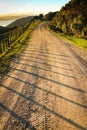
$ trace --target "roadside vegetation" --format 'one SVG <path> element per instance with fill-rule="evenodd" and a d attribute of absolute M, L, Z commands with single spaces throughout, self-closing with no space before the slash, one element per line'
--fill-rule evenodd
<path fill-rule="evenodd" d="M 87 40 L 86 39 L 78 38 L 74 36 L 70 36 L 60 33 L 57 34 L 57 35 L 62 38 L 69 40 L 69 43 L 73 44 L 87 51 Z"/>
<path fill-rule="evenodd" d="M 70 2 L 68 3 L 63 7 L 62 7 L 60 11 L 58 11 L 56 15 L 53 19 L 50 25 L 50 28 L 56 32 L 58 32 L 71 36 L 75 36 L 79 38 L 87 39 L 87 1 L 85 0 L 70 0 L 72 1 L 68 1 Z"/>
<path fill-rule="evenodd" d="M 35 27 L 38 23 L 38 21 L 30 21 L 32 22 L 28 23 L 25 25 L 24 26 L 26 26 L 26 29 L 22 34 L 21 33 L 17 39 L 16 35 L 18 35 L 16 31 L 12 30 L 14 31 L 12 32 L 8 32 L 8 33 L 2 35 L 8 35 L 8 38 L 14 39 L 12 43 L 11 41 L 9 44 L 8 43 L 6 40 L 3 45 L 4 46 L 4 50 L 3 47 L 1 52 L 0 50 L 0 75 L 2 75 L 2 73 L 6 71 L 8 67 L 7 67 L 11 62 L 11 60 L 19 56 L 19 55 L 25 48 L 28 43 L 33 30 L 34 30 Z M 19 30 L 20 30 L 19 28 L 21 27 L 16 28 Z M 11 38 L 12 33 L 14 34 Z M 8 45 L 9 45 L 10 46 L 6 46 Z M 22 28 L 23 29 L 23 25 Z M 15 35 L 14 33 L 15 31 Z"/>
<path fill-rule="evenodd" d="M 65 6 L 60 9 L 60 11 L 56 12 L 55 16 L 52 19 L 52 20 L 49 25 L 49 28 L 59 36 L 61 37 L 69 40 L 71 44 L 73 44 L 87 51 L 87 4 L 86 0 L 72 0 L 68 2 Z"/>
<path fill-rule="evenodd" d="M 57 35 L 57 36 L 66 40 L 68 40 L 69 43 L 79 47 L 80 48 L 86 51 L 87 51 L 87 40 L 82 38 L 78 38 L 75 36 L 73 36 L 67 35 L 63 33 L 55 32 L 54 30 L 50 29 L 49 25 L 48 27 L 48 31 L 49 30 L 53 33 Z"/>

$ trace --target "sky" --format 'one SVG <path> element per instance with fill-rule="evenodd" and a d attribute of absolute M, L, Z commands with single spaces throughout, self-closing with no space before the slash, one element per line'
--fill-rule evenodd
<path fill-rule="evenodd" d="M 1 20 L 6 20 L 6 18 L 11 19 L 13 18 L 14 20 L 16 16 L 17 17 L 18 17 L 26 15 L 37 15 L 41 13 L 45 14 L 52 11 L 52 12 L 60 10 L 61 7 L 65 5 L 65 3 L 66 3 L 70 0 L 0 0 L 0 20 L 3 19 Z M 9 17 L 6 17 L 7 16 Z"/>

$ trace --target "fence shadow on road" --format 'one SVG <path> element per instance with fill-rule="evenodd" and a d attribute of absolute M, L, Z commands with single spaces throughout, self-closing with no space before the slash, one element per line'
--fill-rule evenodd
<path fill-rule="evenodd" d="M 28 97 L 25 95 L 19 92 L 18 92 L 12 88 L 10 88 L 2 84 L 0 84 L 0 86 L 5 88 L 12 92 L 12 93 L 16 94 L 25 99 L 30 101 L 34 104 L 40 107 L 45 110 L 46 110 L 52 114 L 53 114 L 57 117 L 72 125 L 77 128 L 84 130 L 86 130 L 84 127 L 78 124 L 72 120 L 67 118 L 68 117 L 65 117 L 62 115 L 53 110 L 52 110 L 44 105 L 36 101 L 29 97 Z M 34 126 L 30 126 L 32 125 L 24 119 L 20 117 L 15 113 L 4 105 L 0 103 L 0 107 L 7 111 L 8 112 L 17 119 L 23 123 L 25 123 L 29 126 L 27 127 L 31 127 L 31 128 Z M 34 130 L 35 130 L 35 129 L 31 129 Z"/>
<path fill-rule="evenodd" d="M 29 67 L 36 68 L 42 70 L 47 71 L 51 73 L 58 74 L 56 75 L 61 75 L 69 78 L 78 79 L 76 77 L 64 74 L 56 71 L 57 72 L 47 69 L 37 66 L 35 66 L 25 63 L 27 64 L 23 63 L 17 62 L 14 61 L 14 63 L 21 65 L 23 65 Z"/>
<path fill-rule="evenodd" d="M 25 81 L 23 80 L 10 75 L 4 74 L 9 78 L 10 77 L 11 78 L 17 80 L 15 81 L 23 82 L 23 83 L 38 89 L 52 95 L 64 100 L 74 104 L 74 105 L 78 105 L 79 106 L 87 109 L 87 106 L 83 105 L 79 103 L 69 99 L 59 95 L 51 91 L 49 91 L 40 87 L 30 83 L 30 82 Z M 1 86 L 3 85 L 1 84 L 0 84 Z"/>
<path fill-rule="evenodd" d="M 68 61 L 68 59 L 64 57 L 63 59 L 63 57 L 59 57 L 53 56 L 51 54 L 50 58 L 53 59 L 57 58 L 57 59 L 61 60 Z M 25 54 L 33 54 L 30 52 L 24 52 L 24 54 L 21 54 L 25 56 Z M 47 54 L 43 55 L 44 54 L 40 54 L 41 57 L 48 55 Z M 37 54 L 38 53 L 34 53 L 35 57 Z"/>
<path fill-rule="evenodd" d="M 37 77 L 47 81 L 49 81 L 58 85 L 62 87 L 65 87 L 71 89 L 75 91 L 84 93 L 84 90 L 83 90 L 79 88 L 74 87 L 70 85 L 68 85 L 64 83 L 57 81 L 56 81 L 53 79 L 48 78 L 39 74 L 38 74 L 31 72 L 26 71 L 21 69 L 17 69 L 12 67 L 11 68 L 17 71 L 31 75 L 35 77 Z"/>
<path fill-rule="evenodd" d="M 59 113 L 58 113 L 54 110 L 51 109 L 37 101 L 33 100 L 32 98 L 28 97 L 25 95 L 17 91 L 12 88 L 2 84 L 0 84 L 0 87 L 3 87 L 13 93 L 18 95 L 23 98 L 30 101 L 34 104 L 38 106 L 52 114 L 68 123 L 76 127 L 77 128 L 84 130 L 87 130 L 84 127 L 78 124 L 72 120 L 67 118 L 68 117 L 65 117 Z M 40 90 L 41 91 L 45 92 L 60 99 L 70 103 L 74 105 L 76 105 L 80 107 L 85 108 L 87 109 L 87 106 L 81 104 L 70 99 L 64 97 L 55 93 L 56 92 L 52 92 L 35 85 L 36 84 L 31 84 L 31 83 L 15 77 L 8 74 L 3 73 L 3 75 L 5 75 L 8 79 L 9 77 L 15 80 L 28 85 L 28 87 L 31 86 Z M 61 82 L 59 82 L 51 78 L 46 77 L 42 75 L 31 72 L 29 72 L 25 70 L 19 69 L 12 67 L 8 66 L 9 69 L 20 72 L 30 75 L 31 75 L 35 77 L 42 78 L 40 79 L 45 80 L 58 85 L 59 86 L 67 88 L 80 93 L 84 93 L 84 90 L 83 90 L 79 88 L 77 88 Z M 15 117 L 18 120 L 24 124 L 26 128 L 30 128 L 30 130 L 37 130 L 31 125 L 32 124 L 28 122 L 28 121 L 21 117 L 13 111 L 11 110 L 3 104 L 1 103 L 0 102 L 0 107 L 11 114 L 11 116 Z M 37 66 L 35 66 L 28 64 L 16 62 L 14 60 L 14 63 L 30 67 L 36 68 L 50 72 L 56 74 L 64 76 L 69 78 L 73 78 L 75 80 L 76 78 L 72 76 L 68 76 L 68 75 L 57 72 L 55 72 L 49 69 L 44 68 Z M 39 63 L 39 65 L 44 64 L 42 65 L 47 65 L 43 62 L 41 62 L 27 59 L 23 59 L 24 57 L 24 56 L 23 54 L 23 58 L 20 58 L 21 61 L 28 61 L 36 63 Z M 52 66 L 66 70 L 73 71 L 67 68 L 63 68 L 60 66 L 58 66 L 47 64 L 48 68 L 50 66 Z M 29 56 L 32 58 L 33 58 L 33 56 Z M 42 60 L 44 60 L 43 57 Z M 36 58 L 35 56 L 34 58 Z"/>
<path fill-rule="evenodd" d="M 29 128 L 31 130 L 36 130 L 36 128 L 33 128 L 35 127 L 31 125 L 30 122 L 21 117 L 13 111 L 11 110 L 3 104 L 1 103 L 0 102 L 0 106 L 3 110 L 8 112 L 8 114 L 9 112 L 11 116 L 12 116 L 22 123 L 23 123 L 24 126 L 25 124 L 25 129 Z M 13 93 L 17 92 L 13 90 L 11 88 L 10 91 L 12 91 Z M 10 89 L 8 88 L 7 88 L 8 90 Z M 6 88 L 5 85 L 4 87 Z M 4 129 L 3 128 L 3 130 L 4 130 Z"/>
<path fill-rule="evenodd" d="M 29 57 L 23 54 L 20 56 L 24 56 L 22 57 L 24 58 L 28 57 L 26 58 L 37 59 L 42 60 L 46 60 L 46 58 L 44 58 L 32 56 Z M 55 60 L 53 60 L 49 59 L 51 60 L 47 59 L 47 61 L 52 61 L 50 62 L 58 63 L 64 65 L 71 65 L 68 63 L 62 62 Z"/>
<path fill-rule="evenodd" d="M 46 52 L 34 50 L 28 50 L 24 53 L 32 51 L 43 54 L 47 54 L 54 55 L 58 56 L 69 57 L 68 55 L 64 55 L 63 53 L 51 53 L 46 51 Z"/>
<path fill-rule="evenodd" d="M 28 61 L 40 64 L 46 65 L 46 66 L 58 68 L 70 71 L 72 71 L 72 69 L 64 68 L 66 67 L 57 66 L 52 64 L 48 64 L 47 62 L 47 64 L 43 62 L 41 62 L 34 60 L 26 59 L 20 58 L 21 61 Z"/>

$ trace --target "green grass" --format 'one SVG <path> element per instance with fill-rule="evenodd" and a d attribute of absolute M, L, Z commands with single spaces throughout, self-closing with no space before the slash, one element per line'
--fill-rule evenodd
<path fill-rule="evenodd" d="M 87 51 L 87 40 L 86 39 L 78 38 L 74 36 L 69 36 L 61 33 L 57 33 L 52 30 L 48 27 L 48 31 L 49 30 L 57 35 L 57 36 L 69 41 L 69 43 L 73 44 L 77 46 L 86 51 Z"/>
<path fill-rule="evenodd" d="M 80 38 L 78 38 L 74 36 L 68 36 L 63 34 L 59 34 L 57 35 L 63 38 L 67 39 L 72 42 L 69 42 L 83 49 L 87 50 L 87 40 Z"/>
<path fill-rule="evenodd" d="M 29 43 L 29 40 L 31 36 L 32 32 L 37 24 L 39 23 L 37 22 L 32 22 L 29 28 L 29 29 L 26 30 L 24 34 L 15 41 L 11 47 L 7 52 L 6 54 L 0 56 L 0 75 L 2 75 L 2 72 L 8 71 L 8 69 L 7 64 L 8 66 L 11 62 L 13 60 L 18 57 L 21 53 L 22 51 L 23 53 L 23 51 L 28 43 Z"/>

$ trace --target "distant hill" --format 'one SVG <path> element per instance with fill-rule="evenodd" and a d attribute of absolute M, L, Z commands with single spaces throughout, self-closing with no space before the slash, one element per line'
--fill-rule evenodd
<path fill-rule="evenodd" d="M 0 26 L 0 32 L 5 30 L 7 28 Z"/>
<path fill-rule="evenodd" d="M 4 27 L 0 26 L 0 35 L 4 33 L 9 31 L 11 29 Z"/>
<path fill-rule="evenodd" d="M 68 2 L 64 7 L 63 6 L 59 12 L 57 12 L 57 13 L 53 20 L 51 24 L 51 28 L 55 30 L 56 31 L 58 31 L 66 34 L 78 36 L 77 37 L 87 38 L 87 0 L 71 0 L 70 2 L 69 0 L 69 4 Z"/>
<path fill-rule="evenodd" d="M 16 27 L 27 23 L 34 18 L 32 17 L 34 16 L 27 16 L 29 17 L 19 19 L 8 25 L 7 27 L 10 28 Z"/>
<path fill-rule="evenodd" d="M 12 30 L 16 28 L 21 25 L 25 24 L 29 22 L 33 19 L 33 16 L 27 16 L 29 17 L 19 19 L 13 22 L 7 26 L 5 27 L 0 26 L 0 35 L 7 32 Z"/>
<path fill-rule="evenodd" d="M 5 27 L 0 26 L 0 30 L 1 30 L 5 29 Z"/>

